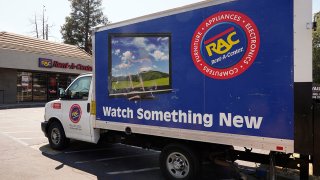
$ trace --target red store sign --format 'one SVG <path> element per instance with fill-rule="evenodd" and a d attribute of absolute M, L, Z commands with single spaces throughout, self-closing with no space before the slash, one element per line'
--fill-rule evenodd
<path fill-rule="evenodd" d="M 43 58 L 39 58 L 39 62 L 38 66 L 41 68 L 54 68 L 69 69 L 73 69 L 87 71 L 92 71 L 92 66 L 80 64 L 68 63 L 63 63 L 58 61 L 54 61 L 51 59 Z"/>

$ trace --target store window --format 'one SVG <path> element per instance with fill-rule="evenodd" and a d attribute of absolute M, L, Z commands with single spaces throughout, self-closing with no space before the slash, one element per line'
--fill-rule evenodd
<path fill-rule="evenodd" d="M 55 74 L 49 74 L 48 77 L 48 99 L 51 100 L 57 99 L 58 95 L 58 85 L 57 87 L 58 82 L 57 84 L 58 76 Z"/>
<path fill-rule="evenodd" d="M 17 102 L 29 102 L 33 101 L 37 102 L 46 101 L 50 101 L 58 98 L 58 89 L 61 88 L 66 89 L 71 82 L 77 77 L 77 75 L 59 74 L 51 73 L 29 72 L 17 72 Z"/>
<path fill-rule="evenodd" d="M 32 101 L 32 73 L 26 72 L 18 72 L 17 75 L 17 102 Z"/>
<path fill-rule="evenodd" d="M 47 75 L 43 73 L 33 73 L 33 101 L 46 101 L 47 99 Z"/>
<path fill-rule="evenodd" d="M 74 75 L 58 74 L 48 74 L 48 101 L 53 100 L 58 98 L 58 89 L 61 88 L 66 89 L 77 76 L 78 75 Z"/>

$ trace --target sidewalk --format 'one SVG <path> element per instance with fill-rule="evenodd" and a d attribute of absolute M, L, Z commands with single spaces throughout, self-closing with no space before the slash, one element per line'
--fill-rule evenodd
<path fill-rule="evenodd" d="M 8 109 L 23 108 L 41 107 L 44 107 L 46 102 L 20 102 L 22 103 L 8 104 L 0 104 L 0 110 L 3 109 Z"/>

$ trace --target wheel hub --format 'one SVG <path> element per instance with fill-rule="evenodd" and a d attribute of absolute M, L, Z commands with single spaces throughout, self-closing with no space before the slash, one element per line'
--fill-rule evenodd
<path fill-rule="evenodd" d="M 180 158 L 176 158 L 173 163 L 173 167 L 177 170 L 181 170 L 185 168 L 185 164 L 183 160 Z"/>
<path fill-rule="evenodd" d="M 60 141 L 60 133 L 58 129 L 56 128 L 54 128 L 53 130 L 52 128 L 51 139 L 54 144 L 58 144 Z"/>
<path fill-rule="evenodd" d="M 167 167 L 171 175 L 176 178 L 184 178 L 188 176 L 190 168 L 189 165 L 188 159 L 182 154 L 178 152 L 174 152 L 170 154 L 167 159 Z"/>

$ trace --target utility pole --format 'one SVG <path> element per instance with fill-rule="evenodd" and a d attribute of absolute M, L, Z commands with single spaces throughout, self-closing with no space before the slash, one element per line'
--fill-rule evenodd
<path fill-rule="evenodd" d="M 48 28 L 48 24 L 46 24 L 46 40 L 48 40 L 48 30 L 49 32 Z"/>
<path fill-rule="evenodd" d="M 32 32 L 37 38 L 41 38 L 45 40 L 48 40 L 49 36 L 49 32 L 48 17 L 46 17 L 46 7 L 43 3 L 42 8 L 43 6 L 42 12 L 42 16 L 40 15 L 41 18 L 39 20 L 37 15 L 35 12 L 34 19 L 32 18 L 31 22 L 34 26 L 34 30 Z M 40 26 L 39 24 L 38 24 L 40 20 L 42 21 Z M 42 31 L 41 33 L 41 29 L 42 27 Z M 51 25 L 50 28 L 52 27 Z"/>

